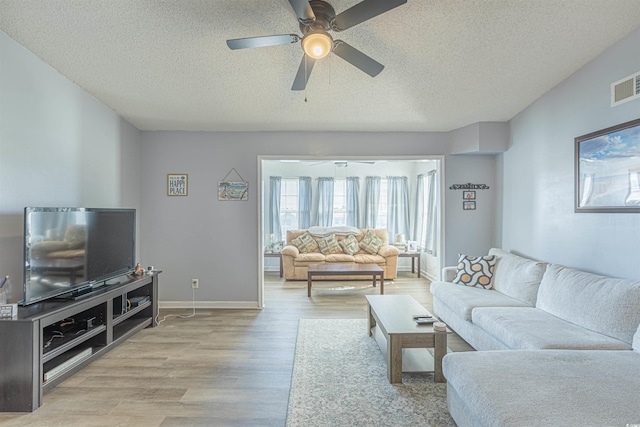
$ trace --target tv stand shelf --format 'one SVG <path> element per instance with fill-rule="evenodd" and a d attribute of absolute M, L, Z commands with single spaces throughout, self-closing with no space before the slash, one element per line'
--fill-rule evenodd
<path fill-rule="evenodd" d="M 94 360 L 146 327 L 156 327 L 158 277 L 159 271 L 135 278 L 122 276 L 118 283 L 101 287 L 90 295 L 75 301 L 49 300 L 18 308 L 18 319 L 0 319 L 0 334 L 2 341 L 0 348 L 0 412 L 31 412 L 41 406 L 44 394 Z M 147 301 L 140 302 L 137 306 L 128 308 L 127 302 L 134 297 L 150 297 Z"/>

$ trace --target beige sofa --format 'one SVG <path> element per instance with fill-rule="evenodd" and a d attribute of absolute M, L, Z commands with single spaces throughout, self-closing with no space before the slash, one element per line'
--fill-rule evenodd
<path fill-rule="evenodd" d="M 318 249 L 310 253 L 300 253 L 299 249 L 292 244 L 292 240 L 307 232 L 307 230 L 298 230 L 288 231 L 286 245 L 282 250 L 283 271 L 285 280 L 307 280 L 307 266 L 313 264 L 343 263 L 358 264 L 376 264 L 384 268 L 384 279 L 395 279 L 397 275 L 397 265 L 399 250 L 395 247 L 388 244 L 387 229 L 370 229 L 383 240 L 383 244 L 379 249 L 377 254 L 371 254 L 361 249 L 354 255 L 343 253 L 338 253 L 325 255 Z M 351 280 L 370 280 L 370 278 L 361 276 L 341 276 L 340 279 Z M 361 229 L 359 234 L 354 236 L 359 243 L 369 229 Z M 326 279 L 335 280 L 335 277 L 316 276 L 319 280 Z M 341 241 L 348 236 L 336 235 L 336 240 Z"/>

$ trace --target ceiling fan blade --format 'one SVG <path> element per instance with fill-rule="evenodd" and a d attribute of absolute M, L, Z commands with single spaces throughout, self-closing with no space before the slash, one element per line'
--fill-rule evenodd
<path fill-rule="evenodd" d="M 337 31 L 341 31 L 345 30 L 397 7 L 407 2 L 407 0 L 363 0 L 363 1 L 342 12 L 335 17 L 333 29 Z"/>
<path fill-rule="evenodd" d="M 230 49 L 234 50 L 238 49 L 251 48 L 281 45 L 297 43 L 300 39 L 299 35 L 291 34 L 285 34 L 283 35 L 279 35 L 256 37 L 244 38 L 227 40 L 227 44 Z"/>
<path fill-rule="evenodd" d="M 301 62 L 293 84 L 291 89 L 295 91 L 304 90 L 309 79 L 312 70 L 316 60 L 310 57 L 305 54 Z"/>
<path fill-rule="evenodd" d="M 381 64 L 352 46 L 340 40 L 336 40 L 333 52 L 337 55 L 357 68 L 368 74 L 372 77 L 374 77 L 380 73 L 384 69 L 384 65 Z"/>
<path fill-rule="evenodd" d="M 315 15 L 310 5 L 308 0 L 289 0 L 289 2 L 298 17 L 300 21 L 308 21 L 312 22 L 315 21 Z"/>

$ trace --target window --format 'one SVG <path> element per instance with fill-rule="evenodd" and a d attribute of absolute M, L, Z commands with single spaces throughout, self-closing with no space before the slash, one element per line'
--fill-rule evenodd
<path fill-rule="evenodd" d="M 346 179 L 342 178 L 335 178 L 334 181 L 333 211 L 332 226 L 345 226 L 346 224 L 347 211 L 346 188 Z"/>
<path fill-rule="evenodd" d="M 298 223 L 299 189 L 299 182 L 298 178 L 281 178 L 281 184 L 280 207 L 280 215 L 281 231 L 282 235 L 279 240 L 285 241 L 287 231 L 298 229 Z"/>

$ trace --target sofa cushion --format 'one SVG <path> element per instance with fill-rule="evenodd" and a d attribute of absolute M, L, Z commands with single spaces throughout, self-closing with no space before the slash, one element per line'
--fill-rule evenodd
<path fill-rule="evenodd" d="M 638 396 L 640 364 L 640 354 L 629 351 L 610 351 L 592 350 L 578 351 L 566 350 L 528 351 L 512 351 L 455 352 L 447 354 L 443 360 L 443 372 L 452 391 L 448 396 L 458 397 L 473 417 L 474 425 L 487 426 L 624 426 L 630 423 L 638 422 L 640 402 Z M 455 418 L 459 425 L 467 425 L 461 419 Z"/>
<path fill-rule="evenodd" d="M 300 263 L 313 263 L 311 262 L 319 263 L 323 263 L 325 260 L 325 255 L 321 253 L 308 253 L 304 254 L 302 253 L 298 255 L 298 256 L 294 258 L 294 264 L 298 265 Z"/>
<path fill-rule="evenodd" d="M 309 253 L 313 252 L 318 249 L 318 245 L 314 238 L 307 232 L 306 232 L 294 239 L 290 242 L 294 245 L 299 249 L 301 253 Z"/>
<path fill-rule="evenodd" d="M 354 263 L 355 259 L 353 255 L 346 254 L 342 253 L 338 254 L 330 254 L 325 256 L 325 261 L 328 263 L 332 262 L 349 263 Z"/>
<path fill-rule="evenodd" d="M 338 242 L 342 249 L 344 253 L 351 255 L 355 255 L 360 249 L 357 239 L 352 235 L 350 235 L 343 239 Z"/>
<path fill-rule="evenodd" d="M 384 240 L 376 235 L 375 233 L 370 230 L 368 230 L 363 239 L 360 241 L 359 245 L 362 249 L 371 254 L 376 254 L 380 248 L 384 244 Z"/>
<path fill-rule="evenodd" d="M 495 263 L 495 256 L 481 256 L 477 257 L 460 254 L 457 269 L 457 274 L 453 281 L 453 283 L 474 287 L 480 287 L 484 289 L 491 289 L 491 280 L 493 275 L 493 271 Z"/>
<path fill-rule="evenodd" d="M 528 307 L 526 303 L 510 297 L 494 290 L 487 290 L 480 288 L 462 286 L 446 282 L 433 282 L 430 289 L 434 297 L 454 311 L 467 321 L 471 321 L 471 316 L 472 310 L 476 307 L 500 307 L 504 306 L 511 307 Z"/>
<path fill-rule="evenodd" d="M 507 295 L 525 302 L 533 306 L 536 302 L 538 290 L 544 273 L 548 264 L 531 260 L 509 253 L 497 248 L 494 248 L 489 251 L 489 255 L 495 255 L 497 258 L 492 281 L 493 288 Z"/>
<path fill-rule="evenodd" d="M 316 242 L 321 252 L 326 255 L 333 254 L 342 253 L 342 250 L 336 239 L 335 233 L 330 235 L 322 238 L 317 238 Z"/>
<path fill-rule="evenodd" d="M 640 353 L 640 324 L 634 336 L 632 346 L 633 350 Z"/>
<path fill-rule="evenodd" d="M 610 278 L 552 264 L 548 266 L 541 282 L 536 306 L 560 318 L 575 324 L 631 344 L 640 322 L 640 281 Z"/>
<path fill-rule="evenodd" d="M 599 350 L 630 350 L 631 346 L 623 341 L 589 330 L 558 318 L 540 309 L 531 307 L 483 307 L 472 310 L 472 323 L 490 334 L 511 349 L 563 349 L 584 350 L 588 349 Z"/>
<path fill-rule="evenodd" d="M 386 263 L 386 259 L 383 257 L 379 255 L 365 254 L 357 254 L 353 256 L 356 263 L 367 264 L 378 264 L 383 265 Z"/>

